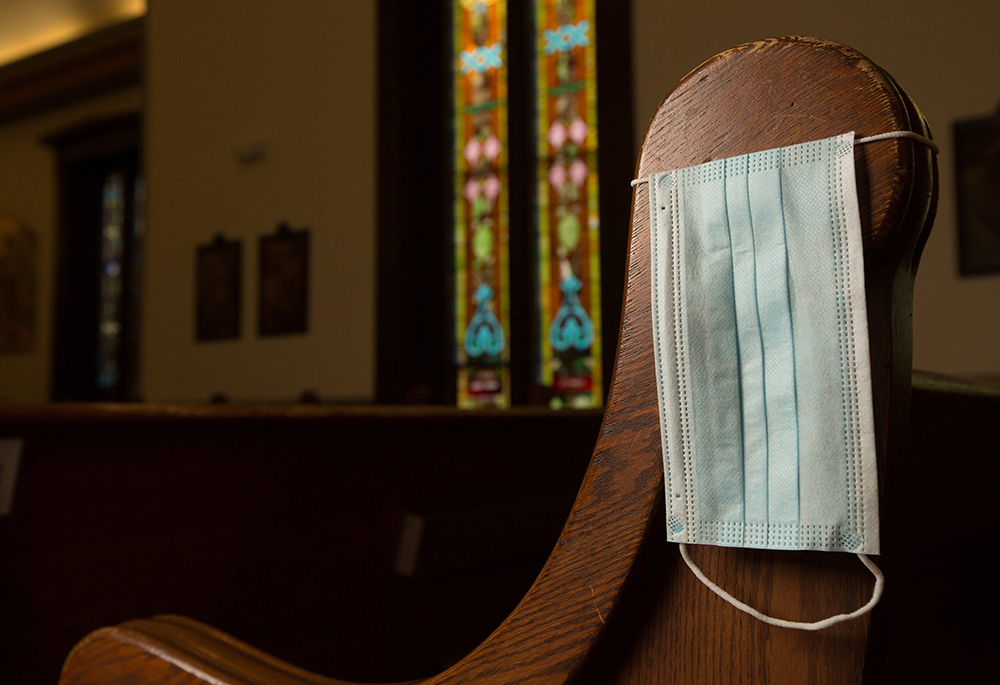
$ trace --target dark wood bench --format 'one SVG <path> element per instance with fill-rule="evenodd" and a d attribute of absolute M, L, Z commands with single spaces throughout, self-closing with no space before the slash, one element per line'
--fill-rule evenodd
<path fill-rule="evenodd" d="M 23 452 L 10 515 L 0 517 L 0 683 L 54 683 L 69 649 L 95 627 L 162 612 L 180 613 L 221 627 L 289 660 L 319 671 L 334 670 L 360 680 L 393 680 L 432 674 L 471 650 L 509 613 L 537 575 L 569 511 L 599 429 L 600 413 L 521 410 L 483 414 L 448 409 L 113 405 L 56 405 L 0 409 L 0 438 L 23 438 Z M 385 642 L 397 645 L 387 657 L 381 648 Z"/>

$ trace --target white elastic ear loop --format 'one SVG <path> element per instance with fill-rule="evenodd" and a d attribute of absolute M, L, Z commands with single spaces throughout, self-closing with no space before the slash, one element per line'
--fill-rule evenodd
<path fill-rule="evenodd" d="M 876 580 L 872 596 L 868 603 L 856 610 L 848 614 L 840 614 L 815 622 L 797 622 L 771 617 L 764 614 L 735 598 L 710 580 L 705 575 L 695 564 L 690 557 L 685 543 L 680 543 L 680 552 L 684 561 L 698 579 L 717 595 L 736 608 L 752 616 L 765 623 L 776 626 L 808 631 L 818 631 L 839 623 L 855 619 L 871 611 L 881 598 L 884 587 L 884 576 L 878 567 L 864 554 L 858 553 L 857 556 L 874 576 Z"/>
<path fill-rule="evenodd" d="M 893 138 L 906 138 L 914 140 L 928 147 L 933 153 L 938 154 L 940 151 L 938 145 L 931 139 L 912 131 L 902 130 L 883 133 L 861 138 L 856 138 L 855 145 L 868 143 Z M 630 184 L 632 188 L 649 182 L 647 177 L 632 180 Z"/>
<path fill-rule="evenodd" d="M 894 138 L 908 138 L 921 143 L 930 148 L 933 153 L 938 154 L 940 151 L 938 145 L 931 139 L 916 133 L 912 131 L 900 130 L 855 139 L 855 144 L 861 144 Z"/>

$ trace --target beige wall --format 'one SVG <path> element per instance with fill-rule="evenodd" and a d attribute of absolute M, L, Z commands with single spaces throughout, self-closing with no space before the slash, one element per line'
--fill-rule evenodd
<path fill-rule="evenodd" d="M 146 159 L 149 195 L 142 338 L 141 387 L 145 400 L 204 401 L 214 392 L 224 392 L 235 401 L 291 401 L 304 390 L 315 390 L 323 399 L 366 400 L 374 396 L 375 178 L 375 0 L 284 0 L 152 0 L 148 17 Z M 311 228 L 309 333 L 265 338 L 257 336 L 258 236 L 272 232 L 280 220 Z M 243 240 L 242 336 L 238 341 L 194 342 L 194 260 L 196 246 L 210 241 L 216 232 Z M 263 163 L 238 165 L 233 151 L 254 141 L 265 141 L 268 153 Z"/>
<path fill-rule="evenodd" d="M 958 278 L 953 153 L 951 126 L 955 120 L 993 113 L 1000 98 L 1000 40 L 996 37 L 1000 19 L 1000 3 L 990 0 L 969 1 L 919 0 L 875 0 L 847 2 L 803 2 L 799 0 L 686 2 L 678 0 L 633 0 L 635 110 L 638 147 L 650 116 L 671 87 L 691 69 L 720 51 L 744 42 L 778 35 L 813 35 L 836 40 L 858 49 L 891 73 L 917 102 L 925 114 L 940 145 L 941 190 L 937 221 L 927 246 L 917 280 L 914 319 L 914 366 L 943 372 L 1000 375 L 1000 276 Z"/>
<path fill-rule="evenodd" d="M 10 215 L 26 223 L 36 231 L 39 240 L 36 329 L 35 349 L 28 353 L 0 356 L 0 402 L 41 402 L 49 399 L 51 358 L 52 312 L 54 298 L 56 197 L 55 152 L 39 141 L 44 137 L 87 120 L 140 110 L 142 99 L 139 89 L 130 89 L 0 126 L 0 213 Z"/>
<path fill-rule="evenodd" d="M 142 353 L 142 393 L 149 400 L 205 401 L 213 392 L 225 392 L 234 400 L 290 400 L 309 388 L 326 399 L 365 400 L 373 395 L 375 252 L 375 0 L 290 0 L 281 4 L 265 0 L 152 0 L 147 27 L 146 159 L 149 203 Z M 999 3 L 889 0 L 828 4 L 776 0 L 759 6 L 737 0 L 699 3 L 633 0 L 635 101 L 637 144 L 656 105 L 674 83 L 705 58 L 747 40 L 792 33 L 818 35 L 851 44 L 890 71 L 922 106 L 941 145 L 941 203 L 918 279 L 915 309 L 915 366 L 941 371 L 1000 375 L 1000 276 L 958 279 L 957 269 L 951 123 L 993 111 L 1000 93 Z M 129 90 L 0 127 L 0 210 L 27 221 L 40 235 L 39 331 L 34 353 L 0 357 L 0 401 L 39 401 L 48 398 L 53 276 L 54 168 L 52 155 L 38 138 L 84 119 L 143 108 L 141 92 Z M 257 239 L 281 220 L 312 228 L 310 333 L 262 339 L 257 336 Z M 243 333 L 239 341 L 194 343 L 194 253 L 217 232 L 244 240 Z M 268 158 L 257 165 L 239 166 L 233 150 L 260 139 L 268 144 Z"/>

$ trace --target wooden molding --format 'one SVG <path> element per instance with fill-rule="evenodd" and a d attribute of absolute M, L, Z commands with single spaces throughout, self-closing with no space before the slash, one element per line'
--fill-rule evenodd
<path fill-rule="evenodd" d="M 144 55 L 145 18 L 140 17 L 96 32 L 71 42 L 0 67 L 0 124 L 115 89 L 136 85 L 142 82 Z"/>

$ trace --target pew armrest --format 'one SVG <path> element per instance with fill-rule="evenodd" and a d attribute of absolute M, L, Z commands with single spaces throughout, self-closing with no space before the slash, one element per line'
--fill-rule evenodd
<path fill-rule="evenodd" d="M 255 685 L 350 685 L 346 682 L 316 675 L 275 658 L 204 624 L 180 616 L 162 615 L 153 618 L 130 621 L 115 627 L 104 628 L 90 634 L 74 648 L 65 664 L 60 682 L 66 685 L 84 685 L 106 682 L 110 673 L 126 682 L 152 682 L 176 685 L 197 683 Z"/>

